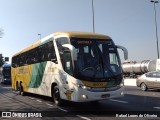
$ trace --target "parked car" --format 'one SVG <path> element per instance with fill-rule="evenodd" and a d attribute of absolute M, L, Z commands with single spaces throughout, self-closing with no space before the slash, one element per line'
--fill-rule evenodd
<path fill-rule="evenodd" d="M 137 78 L 136 82 L 137 86 L 138 87 L 140 87 L 143 91 L 147 91 L 146 90 L 151 88 L 154 89 L 160 89 L 160 70 L 159 72 L 157 71 L 152 71 L 154 72 L 149 72 L 144 74 Z"/>

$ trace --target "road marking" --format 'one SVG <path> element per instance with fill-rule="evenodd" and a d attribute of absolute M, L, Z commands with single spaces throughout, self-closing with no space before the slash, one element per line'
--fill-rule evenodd
<path fill-rule="evenodd" d="M 14 93 L 19 93 L 16 91 L 11 91 Z"/>
<path fill-rule="evenodd" d="M 11 90 L 11 87 L 3 87 L 4 89 Z"/>
<path fill-rule="evenodd" d="M 59 107 L 57 108 L 60 110 L 66 112 L 68 112 L 68 110 L 63 109 Z"/>
<path fill-rule="evenodd" d="M 31 97 L 30 97 L 29 98 L 33 100 L 35 99 Z"/>
<path fill-rule="evenodd" d="M 152 107 L 156 109 L 160 109 L 160 107 Z"/>
<path fill-rule="evenodd" d="M 125 103 L 125 104 L 129 102 L 123 101 L 112 99 L 108 99 L 111 101 L 123 103 Z"/>
<path fill-rule="evenodd" d="M 92 119 L 79 115 L 77 115 L 75 116 L 82 118 L 80 119 L 90 120 Z"/>
<path fill-rule="evenodd" d="M 76 115 L 76 116 L 81 118 L 82 119 L 87 120 L 91 120 L 91 119 L 80 115 Z M 59 107 L 58 109 L 65 112 L 69 112 L 69 111 Z"/>
<path fill-rule="evenodd" d="M 46 103 L 47 105 L 53 107 L 53 105 L 52 104 Z"/>
<path fill-rule="evenodd" d="M 37 100 L 35 101 L 42 102 L 41 100 Z"/>
<path fill-rule="evenodd" d="M 1 93 L 0 92 L 1 96 L 8 97 L 6 98 L 11 100 L 13 99 L 9 97 Z"/>

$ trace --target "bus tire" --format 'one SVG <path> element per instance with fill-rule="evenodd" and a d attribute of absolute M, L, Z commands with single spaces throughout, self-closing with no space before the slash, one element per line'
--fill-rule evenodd
<path fill-rule="evenodd" d="M 22 83 L 21 82 L 20 87 L 19 94 L 23 96 L 25 96 L 25 93 L 23 89 Z"/>
<path fill-rule="evenodd" d="M 20 95 L 20 86 L 17 80 L 16 85 L 16 89 L 15 89 L 18 95 Z"/>
<path fill-rule="evenodd" d="M 99 101 L 91 101 L 90 103 L 93 105 L 95 105 L 99 103 Z"/>
<path fill-rule="evenodd" d="M 19 86 L 17 81 L 16 84 L 16 89 L 14 90 L 19 91 Z"/>
<path fill-rule="evenodd" d="M 62 106 L 63 104 L 63 102 L 61 98 L 60 97 L 59 87 L 56 85 L 53 89 L 53 93 L 52 91 L 53 95 L 52 96 L 55 104 L 58 106 Z"/>

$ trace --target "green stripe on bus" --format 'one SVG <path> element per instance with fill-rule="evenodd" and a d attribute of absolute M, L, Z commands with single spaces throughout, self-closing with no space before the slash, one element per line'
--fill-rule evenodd
<path fill-rule="evenodd" d="M 32 70 L 30 81 L 29 86 L 27 87 L 32 88 L 38 88 L 41 84 L 44 73 L 44 72 L 46 65 L 47 62 L 42 62 L 40 63 L 34 64 Z"/>

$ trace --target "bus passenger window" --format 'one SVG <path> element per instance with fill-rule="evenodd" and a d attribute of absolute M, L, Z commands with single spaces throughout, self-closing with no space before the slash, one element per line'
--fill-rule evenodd
<path fill-rule="evenodd" d="M 52 40 L 51 43 L 50 41 L 47 45 L 47 51 L 48 55 L 47 58 L 48 56 L 47 60 L 50 61 L 54 61 L 56 64 L 57 62 L 56 56 L 53 44 Z"/>

